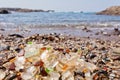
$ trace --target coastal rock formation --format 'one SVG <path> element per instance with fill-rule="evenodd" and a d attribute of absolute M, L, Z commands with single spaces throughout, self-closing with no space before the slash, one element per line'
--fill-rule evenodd
<path fill-rule="evenodd" d="M 7 10 L 3 9 L 4 10 L 0 10 L 0 14 L 7 14 L 11 13 Z"/>
<path fill-rule="evenodd" d="M 46 10 L 46 11 L 41 9 L 37 10 L 29 9 L 15 8 L 0 8 L 0 11 L 4 10 L 8 11 L 12 12 L 10 11 L 19 12 L 54 12 L 54 10 Z"/>
<path fill-rule="evenodd" d="M 107 15 L 120 15 L 120 6 L 114 6 L 110 7 L 100 12 L 96 13 L 96 14 L 100 15 L 98 14 L 102 15 L 100 14 Z"/>

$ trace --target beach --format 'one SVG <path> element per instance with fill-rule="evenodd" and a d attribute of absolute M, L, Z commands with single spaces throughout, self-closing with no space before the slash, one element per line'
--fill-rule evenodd
<path fill-rule="evenodd" d="M 26 11 L 29 13 L 21 12 L 15 12 L 7 14 L 1 14 L 0 17 L 0 80 L 119 80 L 120 78 L 120 61 L 120 23 L 119 25 L 120 20 L 120 16 L 98 15 L 94 13 L 88 12 L 90 13 L 70 12 L 32 12 Z"/>
<path fill-rule="evenodd" d="M 48 25 L 30 26 L 22 25 L 22 27 L 0 27 L 0 74 L 0 79 L 7 80 L 22 80 L 26 79 L 41 80 L 47 80 L 51 79 L 60 80 L 91 80 L 119 80 L 120 78 L 120 61 L 120 28 L 118 27 L 107 27 L 95 26 L 91 27 L 90 25 L 68 24 L 55 25 Z M 37 49 L 39 49 L 38 53 Z M 32 51 L 33 49 L 33 52 L 29 52 Z"/>
<path fill-rule="evenodd" d="M 0 80 L 120 80 L 120 5 L 120 1 L 106 0 L 92 0 L 91 2 L 88 0 L 48 0 L 8 0 L 0 0 Z"/>

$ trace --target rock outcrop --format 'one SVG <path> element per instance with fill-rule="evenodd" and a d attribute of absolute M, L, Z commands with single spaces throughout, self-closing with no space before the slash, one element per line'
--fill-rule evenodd
<path fill-rule="evenodd" d="M 15 8 L 0 8 L 0 11 L 4 10 L 8 11 L 12 12 L 10 11 L 19 12 L 54 12 L 54 10 L 46 10 L 46 11 L 41 9 L 37 10 L 29 9 Z"/>
<path fill-rule="evenodd" d="M 95 14 L 102 15 L 100 14 L 107 15 L 120 15 L 120 6 L 114 6 L 110 7 L 100 12 L 99 12 Z"/>
<path fill-rule="evenodd" d="M 3 9 L 4 10 L 0 10 L 0 14 L 7 14 L 11 13 L 7 10 Z"/>

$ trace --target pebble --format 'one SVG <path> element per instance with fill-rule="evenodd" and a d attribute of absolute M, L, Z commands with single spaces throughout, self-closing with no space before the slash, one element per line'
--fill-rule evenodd
<path fill-rule="evenodd" d="M 114 79 L 115 75 L 116 74 L 111 73 L 110 76 L 111 77 L 113 77 Z"/>
<path fill-rule="evenodd" d="M 116 48 L 113 48 L 113 52 L 120 55 L 120 47 Z"/>
<path fill-rule="evenodd" d="M 48 45 L 53 47 L 53 51 L 54 49 L 56 52 L 55 54 L 59 54 L 57 52 L 61 52 L 63 55 L 60 57 L 64 58 L 65 56 L 68 58 L 66 59 L 72 59 L 71 56 L 75 56 L 79 51 L 79 56 L 77 56 L 81 59 L 80 64 L 81 64 L 85 67 L 83 68 L 88 67 L 83 65 L 88 65 L 90 70 L 91 69 L 93 70 L 91 71 L 90 71 L 86 69 L 82 69 L 82 67 L 80 71 L 77 71 L 69 72 L 70 75 L 74 74 L 75 79 L 85 79 L 87 80 L 91 78 L 91 74 L 93 76 L 95 73 L 94 79 L 107 80 L 113 79 L 114 80 L 117 78 L 119 80 L 120 74 L 120 66 L 119 68 L 120 62 L 120 46 L 119 42 L 116 42 L 114 45 L 113 42 L 111 42 L 97 39 L 93 39 L 79 38 L 71 37 L 59 34 L 53 33 L 54 34 L 39 35 L 37 34 L 28 38 L 22 38 L 24 37 L 20 35 L 16 34 L 10 35 L 5 39 L 10 41 L 6 42 L 8 41 L 1 41 L 0 48 L 0 61 L 1 59 L 0 65 L 2 65 L 1 63 L 5 63 L 8 62 L 16 56 L 20 57 L 24 56 L 25 52 L 24 48 L 25 48 L 29 41 L 31 42 L 35 42 L 38 44 Z M 35 62 L 34 61 L 33 59 L 34 64 L 33 65 L 37 67 L 39 67 L 41 73 L 40 74 L 40 75 L 45 77 L 49 75 L 50 74 L 46 72 L 46 67 L 45 69 L 43 61 L 40 60 Z M 4 66 L 6 69 L 9 68 L 10 71 L 14 71 L 16 65 L 18 65 L 18 63 L 16 61 L 15 64 L 13 63 L 8 64 L 8 66 L 9 67 Z M 8 79 L 12 77 L 12 79 L 17 77 L 11 73 L 10 74 Z M 23 67 L 18 70 L 19 71 L 23 72 L 25 71 L 23 68 Z M 92 66 L 95 65 L 96 71 L 89 66 Z M 19 41 L 15 38 L 20 38 L 20 36 L 21 36 L 21 39 Z M 28 78 L 31 78 L 31 75 L 27 74 L 25 75 L 28 75 Z M 106 31 L 102 33 L 105 35 L 107 35 Z M 67 68 L 67 65 L 64 65 L 64 69 Z M 72 79 L 73 77 L 70 78 L 68 74 L 67 73 L 69 79 Z M 46 48 L 42 48 L 42 50 L 46 50 Z M 75 55 L 70 55 L 72 52 Z M 18 62 L 21 63 L 22 63 L 20 59 Z M 9 59 L 4 61 L 5 57 L 7 59 Z M 24 63 L 22 66 L 26 63 L 24 59 Z M 22 44 L 23 46 L 21 47 L 20 45 Z M 4 54 L 5 56 L 3 57 L 2 55 Z M 58 74 L 61 76 L 58 72 L 57 74 Z M 75 63 L 79 64 L 78 62 Z M 66 55 L 69 55 L 67 57 Z M 86 62 L 85 63 L 85 64 L 82 63 Z M 20 67 L 18 66 L 17 66 L 18 68 Z M 48 71 L 50 70 L 48 69 L 47 69 Z M 22 77 L 20 76 L 19 76 L 20 78 Z M 67 61 L 62 61 L 65 62 Z M 117 47 L 116 45 L 117 43 Z M 73 65 L 72 63 L 71 65 Z M 60 66 L 62 66 L 61 64 Z M 58 79 L 57 77 L 56 79 Z M 34 48 L 34 45 L 33 46 Z M 46 54 L 47 56 L 47 53 Z"/>

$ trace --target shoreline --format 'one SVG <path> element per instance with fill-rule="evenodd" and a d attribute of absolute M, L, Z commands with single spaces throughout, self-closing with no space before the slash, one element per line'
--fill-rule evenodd
<path fill-rule="evenodd" d="M 38 26 L 25 25 L 17 27 L 13 26 L 15 27 L 2 27 L 1 25 L 0 30 L 0 34 L 4 34 L 2 35 L 6 36 L 10 34 L 19 34 L 24 36 L 25 37 L 31 36 L 35 34 L 46 34 L 55 33 L 59 34 L 68 35 L 76 37 L 83 37 L 96 39 L 99 38 L 97 39 L 109 40 L 118 41 L 120 38 L 120 27 L 102 27 L 101 29 L 100 25 L 98 28 L 98 26 L 90 27 L 90 25 L 86 26 L 88 25 L 82 25 L 76 24 L 78 25 L 72 24 L 68 24 L 64 25 L 66 24 L 62 25 L 63 24 L 59 25 L 36 25 Z M 115 29 L 118 29 L 118 31 L 115 31 Z"/>

